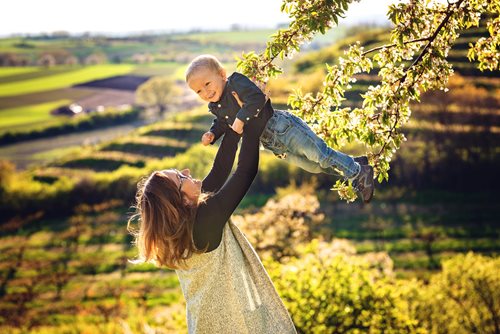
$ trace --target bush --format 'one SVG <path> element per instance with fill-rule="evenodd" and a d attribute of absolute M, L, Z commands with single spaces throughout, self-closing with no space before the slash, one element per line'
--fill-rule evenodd
<path fill-rule="evenodd" d="M 295 325 L 300 333 L 424 333 L 425 331 L 418 325 L 410 300 L 417 291 L 417 284 L 410 282 L 398 283 L 390 278 L 390 261 L 381 269 L 371 269 L 368 260 L 347 255 L 337 251 L 335 243 L 327 244 L 316 240 L 307 245 L 298 247 L 300 255 L 282 264 L 269 260 L 266 265 L 273 281 L 293 319 Z M 376 258 L 374 262 L 380 266 L 381 258 Z"/>
<path fill-rule="evenodd" d="M 252 214 L 246 214 L 242 216 L 233 216 L 233 220 L 236 224 L 241 225 L 242 230 L 253 246 L 260 255 L 270 255 L 274 259 L 279 260 L 286 256 L 296 255 L 296 245 L 302 243 L 310 241 L 317 227 L 323 222 L 324 216 L 319 210 L 319 202 L 314 193 L 314 189 L 311 185 L 309 188 L 303 187 L 278 199 L 270 199 L 259 212 Z"/>
<path fill-rule="evenodd" d="M 457 255 L 450 259 L 443 262 L 442 271 L 431 278 L 430 283 L 422 297 L 421 307 L 417 314 L 420 320 L 431 333 L 451 333 L 460 334 L 472 333 L 491 334 L 500 332 L 500 258 L 491 258 L 472 253 Z"/>
<path fill-rule="evenodd" d="M 14 176 L 16 167 L 13 163 L 7 160 L 0 160 L 0 192 L 2 192 L 5 187 L 9 184 L 13 177 Z"/>

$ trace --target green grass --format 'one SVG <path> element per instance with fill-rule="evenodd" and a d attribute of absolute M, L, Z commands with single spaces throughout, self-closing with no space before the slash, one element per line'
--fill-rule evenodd
<path fill-rule="evenodd" d="M 15 130 L 18 128 L 24 130 L 33 127 L 39 127 L 53 122 L 58 123 L 66 120 L 67 119 L 57 118 L 50 114 L 51 110 L 56 108 L 59 106 L 67 104 L 71 102 L 70 100 L 59 100 L 51 102 L 33 105 L 0 110 L 0 134 L 9 130 Z"/>
<path fill-rule="evenodd" d="M 25 48 L 19 47 L 19 44 L 23 42 L 23 38 L 8 38 L 4 39 L 0 39 L 0 50 L 3 52 L 29 53 L 31 53 L 37 49 L 46 47 L 54 44 L 53 41 L 33 40 L 25 41 L 34 48 Z"/>
<path fill-rule="evenodd" d="M 361 241 L 354 241 L 357 253 L 361 253 L 383 251 L 389 252 L 390 255 L 400 254 L 426 250 L 427 244 L 424 240 L 415 238 L 416 239 L 401 239 L 389 240 L 385 239 L 373 240 L 368 239 Z M 440 253 L 449 251 L 460 252 L 465 252 L 471 250 L 478 252 L 498 251 L 500 248 L 500 243 L 494 238 L 459 238 L 443 238 L 432 242 L 432 250 L 436 253 Z"/>
<path fill-rule="evenodd" d="M 3 77 L 16 75 L 28 73 L 40 71 L 38 67 L 0 67 L 0 78 Z"/>
<path fill-rule="evenodd" d="M 82 68 L 79 66 L 54 66 L 56 67 L 47 68 L 39 67 L 32 71 L 24 72 L 10 75 L 6 76 L 0 77 L 0 85 L 5 84 L 11 84 L 15 82 L 19 82 L 38 78 L 42 78 L 58 74 L 68 73 L 76 71 Z"/>
<path fill-rule="evenodd" d="M 135 66 L 133 65 L 119 64 L 121 65 L 99 65 L 84 67 L 79 70 L 68 73 L 58 74 L 40 78 L 33 79 L 12 83 L 6 83 L 0 84 L 0 96 L 12 96 L 45 91 L 67 87 L 84 82 L 113 76 L 126 74 L 131 72 Z"/>

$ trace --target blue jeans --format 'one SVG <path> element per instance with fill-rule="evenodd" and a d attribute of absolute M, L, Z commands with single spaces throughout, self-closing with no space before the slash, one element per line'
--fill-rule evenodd
<path fill-rule="evenodd" d="M 261 142 L 265 148 L 271 151 L 278 157 L 303 169 L 312 173 L 324 173 L 334 175 L 338 175 L 340 171 L 345 178 L 354 178 L 360 172 L 360 165 L 354 161 L 352 157 L 343 153 L 334 150 L 327 145 L 321 138 L 317 136 L 307 124 L 300 118 L 288 112 L 279 110 L 275 110 L 274 115 L 270 118 L 264 131 L 261 136 Z"/>

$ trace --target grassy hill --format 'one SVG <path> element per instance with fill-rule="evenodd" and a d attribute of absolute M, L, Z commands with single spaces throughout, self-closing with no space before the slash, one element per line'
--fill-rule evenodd
<path fill-rule="evenodd" d="M 98 66 L 87 67 L 80 69 L 69 68 L 67 71 L 62 71 L 56 74 L 52 73 L 47 73 L 42 77 L 37 76 L 36 79 L 32 77 L 28 79 L 24 75 L 23 80 L 16 80 L 11 77 L 8 83 L 0 84 L 0 96 L 14 96 L 68 87 L 74 85 L 88 81 L 129 73 L 132 70 L 133 66 L 129 65 L 100 65 Z M 32 72 L 33 74 L 38 72 Z"/>

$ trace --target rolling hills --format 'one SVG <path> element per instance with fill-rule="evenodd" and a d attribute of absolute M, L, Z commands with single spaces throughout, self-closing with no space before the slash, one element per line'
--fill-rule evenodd
<path fill-rule="evenodd" d="M 40 330 L 121 331 L 125 325 L 115 319 L 124 319 L 134 328 L 143 322 L 162 325 L 173 332 L 183 328 L 184 305 L 175 275 L 171 270 L 160 270 L 151 265 L 136 266 L 126 261 L 136 256 L 126 225 L 138 181 L 153 170 L 186 166 L 197 178 L 205 176 L 215 153 L 215 147 L 204 147 L 198 144 L 200 136 L 210 125 L 211 117 L 204 107 L 170 114 L 164 121 L 138 128 L 131 134 L 98 144 L 81 147 L 42 166 L 35 166 L 23 172 L 16 172 L 4 161 L 1 166 L 0 212 L 5 219 L 0 226 L 1 272 L 0 293 L 0 329 L 21 327 Z M 457 74 L 450 82 L 450 92 L 432 92 L 423 97 L 422 103 L 413 105 L 413 118 L 405 130 L 408 140 L 393 160 L 389 182 L 378 185 L 374 201 L 368 205 L 343 203 L 330 188 L 334 180 L 325 175 L 310 175 L 262 151 L 259 173 L 238 214 L 258 211 L 268 199 L 276 196 L 277 188 L 306 184 L 312 184 L 319 200 L 325 228 L 319 232 L 326 238 L 344 238 L 360 254 L 387 253 L 393 261 L 395 274 L 400 278 L 416 277 L 424 281 L 440 270 L 441 261 L 457 254 L 472 251 L 487 255 L 498 256 L 500 245 L 499 209 L 496 196 L 500 141 L 499 72 L 479 73 L 468 62 L 463 51 L 471 35 L 464 35 L 451 54 Z M 334 62 L 344 46 L 357 38 L 368 48 L 379 45 L 388 38 L 385 30 L 363 31 L 330 47 L 306 54 L 293 61 L 285 75 L 270 84 L 273 99 L 285 107 L 287 90 L 300 84 L 314 89 L 325 62 Z M 366 74 L 360 77 L 347 96 L 350 104 L 360 103 L 360 93 L 378 81 L 374 74 Z M 42 77 L 33 67 L 20 70 L 8 69 L 0 78 L 14 77 L 35 80 Z M 360 153 L 364 149 L 354 144 L 344 149 L 353 154 Z M 167 67 L 170 75 L 178 75 L 180 63 Z M 140 72 L 152 70 L 155 65 L 141 66 Z M 482 36 L 485 30 L 477 29 L 472 36 Z"/>

